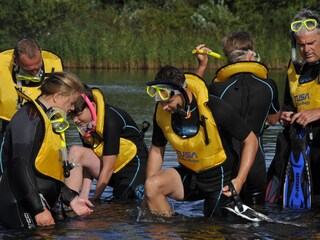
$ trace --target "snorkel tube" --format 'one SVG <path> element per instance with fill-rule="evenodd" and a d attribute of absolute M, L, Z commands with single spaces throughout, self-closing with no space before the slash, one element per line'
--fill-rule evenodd
<path fill-rule="evenodd" d="M 292 39 L 291 44 L 291 56 L 292 62 L 295 62 L 296 60 L 296 41 L 295 34 L 292 30 L 291 41 Z"/>
<path fill-rule="evenodd" d="M 196 49 L 191 52 L 194 54 L 206 54 L 213 57 L 223 60 L 228 60 L 225 57 L 220 54 L 217 53 L 212 51 L 210 52 L 206 52 L 202 49 Z"/>
<path fill-rule="evenodd" d="M 96 127 L 97 116 L 96 113 L 95 109 L 92 103 L 89 98 L 85 94 L 81 94 L 81 96 L 84 100 L 86 103 L 92 117 L 92 121 L 86 126 L 86 129 L 78 128 L 79 132 L 85 137 L 87 137 L 91 136 L 91 132 L 95 131 Z"/>

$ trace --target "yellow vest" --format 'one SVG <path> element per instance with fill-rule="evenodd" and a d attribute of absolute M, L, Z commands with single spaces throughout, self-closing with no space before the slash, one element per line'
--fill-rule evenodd
<path fill-rule="evenodd" d="M 52 128 L 52 125 L 47 115 L 38 103 L 34 100 L 33 100 L 28 96 L 18 90 L 17 89 L 17 94 L 23 98 L 28 101 L 32 101 L 40 112 L 44 121 L 45 128 L 45 132 L 43 141 L 35 161 L 35 167 L 37 171 L 44 175 L 63 182 L 64 180 L 64 174 L 63 163 L 61 157 L 61 147 L 63 139 L 60 134 L 55 134 Z"/>
<path fill-rule="evenodd" d="M 318 78 L 315 79 L 306 83 L 300 84 L 299 81 L 299 77 L 301 76 L 296 73 L 295 68 L 291 60 L 289 66 L 287 73 L 288 75 L 290 93 L 294 106 L 296 107 L 298 112 L 302 111 L 303 110 L 307 110 L 316 108 L 320 108 L 320 99 L 319 95 L 320 91 L 320 85 L 318 82 Z"/>
<path fill-rule="evenodd" d="M 162 108 L 159 103 L 156 112 L 156 120 L 163 132 L 166 138 L 176 151 L 179 163 L 184 166 L 196 172 L 206 170 L 221 164 L 226 160 L 226 156 L 220 137 L 215 121 L 210 110 L 206 104 L 209 99 L 209 97 L 206 85 L 202 79 L 195 75 L 191 74 L 185 74 L 188 89 L 192 91 L 196 99 L 199 111 L 199 116 L 203 115 L 206 119 L 206 125 L 209 138 L 209 144 L 205 144 L 205 132 L 202 124 L 197 134 L 190 138 L 184 139 L 177 135 L 172 129 L 171 120 L 172 115 L 168 112 L 162 109 Z"/>
<path fill-rule="evenodd" d="M 241 72 L 246 73 L 250 73 L 259 78 L 267 78 L 268 74 L 268 68 L 264 65 L 258 62 L 248 61 L 240 61 L 242 62 L 238 62 L 226 65 L 217 70 L 216 75 L 216 77 L 212 80 L 215 82 L 222 82 L 228 79 L 234 75 Z"/>
<path fill-rule="evenodd" d="M 105 114 L 105 105 L 104 96 L 100 89 L 96 88 L 92 89 L 95 104 L 96 104 L 97 117 L 96 128 L 95 132 L 100 137 L 100 142 L 93 150 L 98 157 L 103 157 L 103 151 L 104 143 L 102 138 L 103 134 Z M 120 146 L 119 153 L 116 159 L 114 169 L 114 174 L 120 170 L 137 155 L 137 148 L 135 144 L 131 141 L 124 138 L 120 138 Z M 84 141 L 90 143 L 97 142 L 97 138 L 96 140 L 92 139 L 95 138 L 91 136 L 89 137 L 83 137 Z"/>
<path fill-rule="evenodd" d="M 18 97 L 17 93 L 15 89 L 16 85 L 12 78 L 12 72 L 14 60 L 13 57 L 13 48 L 0 53 L 0 77 L 1 81 L 0 92 L 0 118 L 9 121 L 15 113 L 19 107 L 17 104 Z M 60 58 L 56 55 L 50 52 L 46 51 L 42 51 L 42 55 L 44 66 L 45 73 L 51 73 L 53 67 L 55 72 L 62 71 L 62 63 Z M 36 87 L 27 87 L 23 86 L 22 89 L 23 93 L 32 98 L 30 99 L 35 99 L 39 96 L 40 92 L 39 88 L 40 84 Z"/>

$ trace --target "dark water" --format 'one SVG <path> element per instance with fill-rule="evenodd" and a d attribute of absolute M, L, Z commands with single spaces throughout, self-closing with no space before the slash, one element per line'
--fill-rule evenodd
<path fill-rule="evenodd" d="M 0 229 L 0 239 L 293 239 L 303 239 L 320 238 L 319 224 L 320 216 L 320 210 L 317 206 L 310 211 L 292 211 L 276 206 L 262 206 L 255 209 L 276 220 L 289 222 L 302 225 L 300 227 L 276 223 L 259 222 L 255 223 L 233 216 L 226 219 L 210 219 L 202 217 L 202 201 L 192 202 L 171 202 L 177 214 L 171 220 L 159 219 L 154 219 L 147 215 L 140 215 L 145 212 L 139 210 L 140 202 L 112 202 L 104 201 L 101 205 L 97 205 L 93 214 L 85 218 L 81 218 L 74 216 L 60 222 L 52 229 L 39 229 L 28 231 L 11 231 Z M 85 82 L 91 86 L 100 87 L 106 95 L 107 101 L 112 105 L 120 107 L 126 110 L 131 114 L 139 125 L 145 120 L 152 122 L 152 116 L 155 102 L 145 93 L 145 82 L 153 79 L 156 71 L 132 71 L 128 72 L 116 71 L 106 71 L 72 70 Z M 276 135 L 282 128 L 277 125 L 267 129 L 264 136 L 264 142 L 267 167 L 274 155 Z M 169 145 L 166 150 L 164 168 L 176 166 L 175 154 Z M 280 95 L 281 102 L 284 82 L 284 72 L 271 74 L 278 84 Z M 79 144 L 78 134 L 72 126 L 67 135 L 67 141 L 71 144 Z M 151 127 L 146 134 L 146 142 L 149 147 L 151 145 Z M 106 200 L 111 194 L 111 189 L 107 188 L 103 196 Z"/>

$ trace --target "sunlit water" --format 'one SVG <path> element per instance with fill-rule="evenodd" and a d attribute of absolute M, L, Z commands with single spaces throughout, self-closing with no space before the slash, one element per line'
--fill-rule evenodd
<path fill-rule="evenodd" d="M 176 213 L 172 219 L 154 218 L 145 211 L 140 209 L 140 202 L 125 202 L 107 201 L 111 194 L 111 189 L 107 188 L 103 195 L 104 202 L 97 204 L 92 215 L 84 218 L 77 217 L 69 213 L 69 218 L 59 221 L 53 229 L 39 229 L 24 231 L 16 231 L 0 229 L 0 239 L 294 239 L 301 239 L 320 238 L 319 228 L 320 212 L 317 206 L 313 207 L 312 211 L 291 211 L 278 206 L 261 206 L 254 209 L 276 220 L 289 222 L 302 225 L 300 227 L 276 223 L 259 222 L 255 223 L 233 216 L 221 219 L 210 219 L 202 216 L 202 201 L 190 202 L 182 202 L 170 201 Z M 156 71 L 143 72 L 137 71 L 126 72 L 116 71 L 102 71 L 74 70 L 81 78 L 85 82 L 92 86 L 100 87 L 105 94 L 108 102 L 112 105 L 123 108 L 129 112 L 140 126 L 144 119 L 152 123 L 152 116 L 155 102 L 145 94 L 145 82 L 152 80 Z M 277 132 L 281 131 L 281 126 L 277 125 L 267 129 L 264 136 L 264 144 L 267 168 L 274 155 Z M 166 150 L 164 168 L 177 165 L 175 154 L 169 144 Z M 67 135 L 68 145 L 80 144 L 78 134 L 72 125 Z M 279 86 L 280 96 L 280 102 L 282 99 L 282 95 L 284 78 L 283 73 L 273 75 Z M 150 147 L 152 127 L 150 127 L 145 138 L 146 143 Z"/>

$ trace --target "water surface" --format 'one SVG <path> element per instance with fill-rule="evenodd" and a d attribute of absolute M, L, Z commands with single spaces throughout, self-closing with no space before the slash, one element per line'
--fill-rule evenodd
<path fill-rule="evenodd" d="M 170 201 L 177 214 L 170 220 L 158 218 L 154 219 L 149 216 L 140 216 L 144 212 L 139 211 L 140 202 L 108 202 L 107 200 L 96 206 L 94 214 L 84 218 L 73 216 L 57 223 L 57 226 L 51 229 L 39 229 L 27 231 L 16 231 L 0 229 L 0 239 L 7 239 L 293 239 L 301 239 L 320 238 L 320 234 L 318 233 L 320 216 L 318 207 L 314 207 L 311 211 L 292 211 L 276 206 L 262 206 L 255 209 L 276 220 L 286 221 L 301 224 L 301 228 L 296 226 L 263 222 L 255 223 L 236 217 L 231 216 L 226 219 L 210 219 L 202 216 L 202 201 L 190 202 L 182 202 Z M 104 70 L 72 70 L 87 84 L 101 88 L 110 104 L 127 110 L 140 126 L 144 120 L 151 122 L 155 103 L 145 92 L 145 82 L 153 80 L 156 71 L 132 71 L 128 72 Z M 267 167 L 274 155 L 276 135 L 281 130 L 281 126 L 277 125 L 266 129 L 264 139 Z M 176 162 L 175 154 L 169 145 L 166 150 L 164 168 L 175 166 Z M 284 73 L 271 73 L 271 77 L 279 84 L 280 100 L 282 103 L 282 94 L 284 87 Z M 72 126 L 67 135 L 68 145 L 80 143 L 77 132 Z M 146 144 L 150 146 L 152 130 L 152 126 L 146 134 Z M 107 199 L 111 194 L 111 189 L 107 188 L 102 198 Z M 209 81 L 210 77 L 206 75 L 205 79 Z"/>

